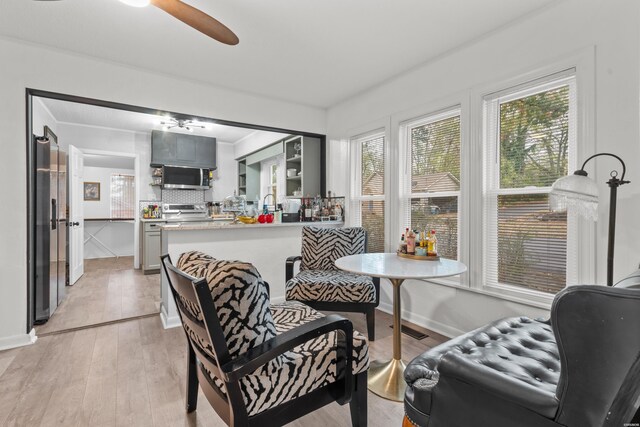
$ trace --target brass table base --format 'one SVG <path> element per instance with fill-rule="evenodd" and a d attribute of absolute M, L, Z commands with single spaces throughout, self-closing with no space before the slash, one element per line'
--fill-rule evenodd
<path fill-rule="evenodd" d="M 403 374 L 406 366 L 402 360 L 392 359 L 393 360 L 383 362 L 381 361 L 375 361 L 371 362 L 368 373 L 368 389 L 379 396 L 389 400 L 400 402 L 404 401 L 404 396 L 406 385 Z"/>

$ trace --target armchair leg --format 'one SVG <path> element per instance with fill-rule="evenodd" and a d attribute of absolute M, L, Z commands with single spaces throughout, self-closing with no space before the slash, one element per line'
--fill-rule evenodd
<path fill-rule="evenodd" d="M 354 391 L 350 405 L 351 418 L 352 422 L 352 427 L 367 427 L 367 371 L 357 374 L 354 380 Z"/>
<path fill-rule="evenodd" d="M 187 343 L 188 350 L 187 357 L 187 372 L 186 395 L 186 410 L 189 414 L 197 409 L 198 390 L 199 384 L 197 374 L 197 363 L 195 353 L 189 343 Z"/>
<path fill-rule="evenodd" d="M 375 308 L 368 308 L 366 312 L 367 329 L 369 342 L 370 341 L 375 341 Z"/>

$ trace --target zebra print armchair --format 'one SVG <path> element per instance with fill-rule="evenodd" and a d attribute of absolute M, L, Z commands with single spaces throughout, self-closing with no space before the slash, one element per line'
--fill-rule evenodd
<path fill-rule="evenodd" d="M 337 315 L 325 316 L 298 302 L 287 302 L 270 305 L 268 286 L 253 265 L 244 262 L 216 260 L 201 252 L 189 252 L 181 255 L 175 267 L 167 254 L 160 257 L 188 340 L 186 407 L 187 412 L 196 411 L 199 386 L 218 415 L 230 426 L 281 426 L 334 401 L 342 405 L 350 403 L 352 426 L 367 426 L 367 394 L 368 347 L 365 337 L 353 330 L 351 322 Z"/>
<path fill-rule="evenodd" d="M 380 279 L 341 271 L 334 264 L 339 257 L 367 252 L 367 231 L 360 227 L 336 228 L 313 227 L 305 226 L 302 230 L 302 241 L 301 256 L 293 256 L 286 259 L 286 280 L 285 297 L 287 301 L 300 301 L 318 310 L 350 312 L 360 312 L 366 314 L 368 338 L 371 341 L 375 340 L 375 309 L 379 304 L 379 295 Z M 294 265 L 300 260 L 300 271 L 294 278 Z"/>

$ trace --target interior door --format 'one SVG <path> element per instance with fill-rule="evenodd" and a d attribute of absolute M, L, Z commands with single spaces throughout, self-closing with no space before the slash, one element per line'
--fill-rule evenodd
<path fill-rule="evenodd" d="M 74 146 L 70 145 L 68 162 L 69 172 L 69 267 L 70 273 L 69 284 L 72 285 L 84 274 L 84 220 L 83 205 L 84 161 L 83 154 L 79 149 Z"/>

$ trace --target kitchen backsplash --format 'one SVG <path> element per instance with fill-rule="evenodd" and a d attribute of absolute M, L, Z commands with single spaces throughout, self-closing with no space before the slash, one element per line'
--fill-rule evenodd
<path fill-rule="evenodd" d="M 162 192 L 162 202 L 165 203 L 194 204 L 192 203 L 205 203 L 205 191 L 189 190 L 176 190 L 164 189 Z"/>
<path fill-rule="evenodd" d="M 162 200 L 141 200 L 139 203 L 139 212 L 150 205 L 162 205 L 162 203 L 187 204 L 205 203 L 205 191 L 189 190 L 172 190 L 166 189 L 162 191 Z"/>

